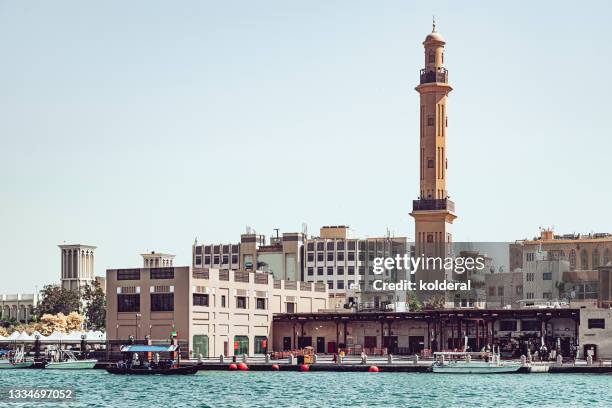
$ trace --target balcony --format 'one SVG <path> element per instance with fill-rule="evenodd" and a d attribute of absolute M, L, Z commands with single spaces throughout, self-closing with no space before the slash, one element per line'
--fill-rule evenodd
<path fill-rule="evenodd" d="M 420 84 L 431 83 L 448 83 L 448 70 L 445 68 L 438 68 L 437 71 L 428 71 L 424 69 L 421 69 L 420 74 Z"/>
<path fill-rule="evenodd" d="M 413 211 L 422 211 L 441 210 L 445 210 L 453 212 L 455 211 L 455 206 L 454 202 L 449 199 L 423 199 L 421 200 L 413 200 Z"/>

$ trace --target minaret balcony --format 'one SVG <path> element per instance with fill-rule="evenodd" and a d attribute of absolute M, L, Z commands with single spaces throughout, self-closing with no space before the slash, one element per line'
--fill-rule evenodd
<path fill-rule="evenodd" d="M 413 200 L 413 211 L 423 211 L 444 210 L 452 212 L 456 211 L 454 202 L 449 199 L 421 199 L 419 200 Z"/>
<path fill-rule="evenodd" d="M 434 71 L 427 70 L 425 69 L 421 69 L 420 74 L 420 84 L 431 83 L 448 83 L 448 69 L 441 67 Z"/>

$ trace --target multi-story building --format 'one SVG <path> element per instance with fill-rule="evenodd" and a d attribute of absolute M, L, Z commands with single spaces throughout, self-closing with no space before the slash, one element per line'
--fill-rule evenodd
<path fill-rule="evenodd" d="M 271 273 L 275 279 L 293 281 L 301 281 L 302 255 L 303 251 L 304 233 L 284 233 L 280 236 L 273 237 L 268 245 L 265 236 L 250 232 L 242 235 L 239 243 L 202 244 L 194 243 L 192 251 L 192 264 L 194 268 L 213 268 L 243 271 L 252 271 L 257 269 Z"/>
<path fill-rule="evenodd" d="M 304 281 L 326 283 L 330 293 L 330 308 L 350 307 L 354 305 L 359 308 L 385 308 L 388 304 L 392 311 L 395 305 L 406 301 L 406 292 L 399 292 L 376 290 L 373 282 L 380 280 L 391 282 L 397 282 L 404 279 L 411 279 L 408 271 L 395 269 L 387 270 L 381 275 L 374 275 L 373 270 L 374 258 L 402 256 L 409 253 L 409 247 L 406 237 L 358 238 L 352 237 L 348 226 L 325 226 L 320 229 L 320 236 L 307 238 L 305 248 Z"/>
<path fill-rule="evenodd" d="M 540 249 L 547 252 L 549 258 L 565 260 L 569 262 L 569 267 L 570 271 L 579 270 L 583 271 L 590 270 L 595 270 L 601 266 L 611 265 L 612 259 L 612 234 L 605 233 L 587 234 L 575 234 L 555 235 L 551 229 L 541 229 L 540 237 L 529 240 L 521 240 L 511 244 L 509 249 L 510 271 L 523 267 L 524 255 L 525 252 L 534 252 Z"/>
<path fill-rule="evenodd" d="M 187 340 L 191 354 L 207 356 L 253 354 L 264 353 L 267 348 L 267 339 L 272 337 L 272 313 L 311 313 L 328 308 L 328 293 L 325 285 L 302 282 L 274 280 L 269 273 L 257 271 L 237 271 L 226 269 L 178 267 L 155 268 L 107 269 L 107 338 L 111 340 L 125 340 L 131 336 L 141 339 L 148 335 L 154 341 L 168 340 L 172 332 L 176 332 L 180 340 Z"/>
<path fill-rule="evenodd" d="M 61 251 L 61 285 L 66 289 L 79 291 L 82 287 L 92 284 L 95 279 L 94 258 L 95 246 L 77 244 L 69 245 L 58 245 Z"/>
<path fill-rule="evenodd" d="M 495 272 L 485 275 L 486 301 L 486 308 L 490 309 L 509 308 L 517 308 L 520 306 L 519 301 L 523 300 L 523 272 Z"/>
<path fill-rule="evenodd" d="M 371 305 L 378 308 L 392 303 L 405 301 L 405 293 L 396 293 L 388 291 L 376 291 L 372 283 L 377 279 L 395 282 L 410 276 L 404 271 L 389 270 L 381 276 L 372 274 L 372 265 L 375 258 L 402 255 L 410 250 L 406 237 L 354 238 L 348 226 L 323 226 L 318 237 L 308 237 L 302 233 L 284 233 L 271 238 L 269 244 L 265 236 L 252 233 L 242 234 L 240 243 L 212 244 L 193 244 L 193 268 L 215 268 L 242 271 L 260 270 L 271 273 L 276 280 L 315 282 L 324 283 L 328 286 L 330 297 L 330 308 Z"/>

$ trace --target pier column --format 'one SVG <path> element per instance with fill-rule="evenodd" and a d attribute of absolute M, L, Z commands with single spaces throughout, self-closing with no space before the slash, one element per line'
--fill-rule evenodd
<path fill-rule="evenodd" d="M 339 351 L 339 323 L 340 322 L 336 321 L 336 353 L 340 352 Z"/>
<path fill-rule="evenodd" d="M 427 321 L 427 339 L 428 349 L 431 350 L 431 334 L 430 323 L 431 322 Z"/>
<path fill-rule="evenodd" d="M 349 322 L 345 321 L 343 323 L 343 340 L 345 347 L 343 348 L 347 349 L 348 346 L 347 341 L 347 331 L 348 333 L 347 327 L 348 323 Z"/>
<path fill-rule="evenodd" d="M 381 348 L 380 346 L 381 351 L 381 355 L 383 355 L 384 339 L 384 321 L 382 320 L 380 321 L 381 329 L 381 344 L 380 342 Z"/>

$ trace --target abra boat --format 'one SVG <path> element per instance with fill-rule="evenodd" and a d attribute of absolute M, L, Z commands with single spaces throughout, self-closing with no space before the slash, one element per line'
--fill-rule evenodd
<path fill-rule="evenodd" d="M 437 352 L 433 354 L 436 360 L 432 365 L 432 372 L 437 373 L 464 374 L 486 374 L 513 373 L 517 372 L 522 366 L 517 363 L 507 363 L 500 360 L 499 354 L 484 352 L 486 353 L 472 352 Z M 482 357 L 484 360 L 472 361 L 472 357 Z"/>
<path fill-rule="evenodd" d="M 55 361 L 49 361 L 46 367 L 48 369 L 92 369 L 96 365 L 98 361 L 94 359 L 87 359 L 79 360 L 73 352 L 69 350 L 59 350 L 59 358 Z"/>
<path fill-rule="evenodd" d="M 178 345 L 171 344 L 169 345 L 126 345 L 121 347 L 121 351 L 126 359 L 106 368 L 107 372 L 114 374 L 147 375 L 176 375 L 195 374 L 198 370 L 198 366 L 180 366 L 180 351 Z M 162 360 L 159 354 L 166 354 L 170 357 Z"/>

